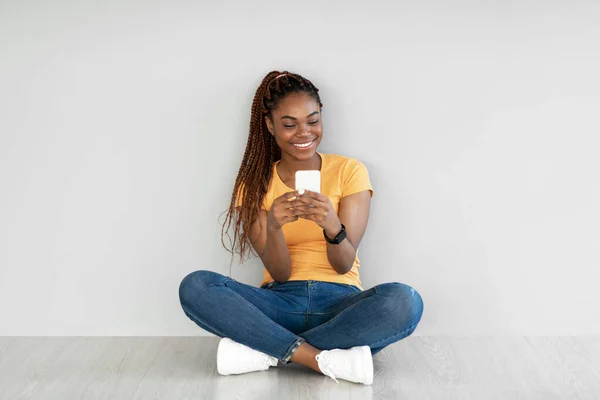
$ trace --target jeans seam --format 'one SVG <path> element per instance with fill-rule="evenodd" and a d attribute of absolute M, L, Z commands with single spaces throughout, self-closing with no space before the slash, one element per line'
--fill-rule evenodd
<path fill-rule="evenodd" d="M 272 309 L 283 312 L 291 314 L 305 314 L 305 312 L 303 311 L 299 311 L 297 312 L 279 308 L 269 303 L 264 301 L 260 298 L 256 296 L 251 292 L 247 292 L 247 293 L 259 302 L 264 305 Z M 225 285 L 226 281 L 225 282 L 224 280 L 223 285 Z M 240 282 L 234 281 L 232 281 L 238 283 Z"/>
<path fill-rule="evenodd" d="M 307 294 L 307 307 L 305 313 L 305 326 L 307 330 L 310 325 L 310 321 L 309 312 L 311 308 L 311 289 L 310 280 L 307 284 L 306 288 Z"/>
<path fill-rule="evenodd" d="M 289 362 L 290 357 L 305 340 L 282 326 L 273 321 L 275 324 L 278 331 L 285 334 L 290 334 L 294 336 L 294 341 L 284 354 L 285 363 Z M 199 319 L 182 304 L 183 311 L 190 319 L 203 329 L 220 337 L 228 337 L 227 335 L 203 322 L 201 324 Z M 252 313 L 257 316 L 264 313 L 253 304 L 249 302 L 242 296 L 238 293 L 230 288 L 228 288 L 234 296 L 237 296 L 248 303 L 249 306 Z M 227 289 L 226 282 L 234 280 L 227 278 L 216 284 L 208 286 L 206 287 L 223 287 Z M 197 291 L 193 297 L 191 303 L 196 303 L 201 291 Z M 210 328 L 211 330 L 205 329 Z"/>
<path fill-rule="evenodd" d="M 311 315 L 325 315 L 338 312 L 341 310 L 342 311 L 346 309 L 347 308 L 341 307 L 339 307 L 331 311 L 323 312 L 310 312 Z M 364 293 L 362 292 L 356 292 L 355 293 L 351 293 L 349 294 Z M 371 297 L 369 296 L 368 296 L 364 299 Z M 363 300 L 362 298 L 358 303 Z M 309 309 L 310 311 L 310 308 Z"/>
<path fill-rule="evenodd" d="M 285 334 L 291 334 L 295 337 L 295 341 L 298 341 L 300 339 L 305 340 L 286 329 L 282 326 L 276 323 L 275 324 L 278 330 L 279 331 Z M 251 311 L 255 316 L 259 313 L 265 314 L 253 304 L 249 302 L 248 302 Z M 240 294 L 229 288 L 228 288 L 235 296 L 239 296 L 243 300 L 247 301 L 244 297 L 240 295 Z M 227 287 L 225 284 L 226 281 L 231 281 L 231 279 L 226 279 L 221 282 L 223 287 Z M 194 298 L 194 302 L 199 294 L 198 292 Z M 220 286 L 222 285 L 215 284 L 217 285 L 212 285 L 215 286 Z M 217 331 L 215 328 L 215 332 Z M 186 311 L 185 308 L 184 311 Z M 291 353 L 290 356 L 291 358 Z"/>
<path fill-rule="evenodd" d="M 302 333 L 300 336 L 302 336 L 309 333 L 314 330 L 330 323 L 336 320 L 340 316 L 342 312 L 350 310 L 354 308 L 364 301 L 370 299 L 370 296 L 366 297 L 351 305 L 351 306 L 344 309 L 337 315 L 328 321 L 311 329 L 307 331 Z"/>
<path fill-rule="evenodd" d="M 262 314 L 266 316 L 264 313 L 253 304 L 249 302 L 248 302 L 253 313 L 258 315 Z M 295 336 L 294 334 L 282 326 L 273 321 L 275 324 L 279 329 L 281 331 L 284 333 L 290 333 Z M 245 298 L 238 293 L 231 289 L 230 289 L 233 294 L 240 297 L 242 299 L 246 301 L 247 301 Z"/>

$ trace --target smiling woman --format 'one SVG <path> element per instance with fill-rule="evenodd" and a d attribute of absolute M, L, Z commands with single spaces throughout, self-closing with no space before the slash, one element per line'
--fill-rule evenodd
<path fill-rule="evenodd" d="M 319 169 L 320 163 L 319 157 L 314 155 L 321 140 L 322 134 L 322 127 L 320 111 L 320 104 L 310 95 L 301 92 L 290 94 L 281 100 L 277 108 L 273 109 L 270 114 L 265 117 L 265 122 L 270 135 L 274 137 L 277 145 L 282 151 L 282 158 L 285 166 L 291 161 L 300 161 L 299 168 L 288 168 L 299 170 Z M 281 168 L 281 162 L 278 167 Z"/>
<path fill-rule="evenodd" d="M 423 310 L 423 299 L 413 287 L 397 282 L 384 283 L 367 290 L 362 289 L 359 272 L 358 246 L 366 230 L 373 191 L 366 167 L 355 158 L 317 152 L 323 133 L 320 91 L 307 79 L 295 73 L 272 71 L 263 79 L 254 97 L 247 145 L 235 183 L 222 235 L 227 233 L 233 223 L 234 229 L 231 251 L 239 253 L 241 260 L 252 249 L 259 255 L 265 268 L 260 287 L 251 286 L 211 271 L 195 271 L 184 278 L 180 286 L 180 300 L 185 314 L 200 327 L 222 338 L 217 351 L 217 370 L 224 375 L 263 370 L 280 363 L 297 362 L 333 378 L 368 384 L 373 382 L 373 356 L 387 346 L 410 335 L 419 323 Z M 295 191 L 295 173 L 302 170 L 320 170 L 321 192 Z"/>

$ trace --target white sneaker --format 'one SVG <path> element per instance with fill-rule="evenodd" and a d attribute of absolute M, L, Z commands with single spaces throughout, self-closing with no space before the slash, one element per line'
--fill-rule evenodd
<path fill-rule="evenodd" d="M 271 366 L 277 366 L 278 359 L 234 341 L 229 338 L 224 337 L 219 342 L 217 353 L 217 370 L 221 375 L 240 374 L 257 371 L 267 370 Z"/>
<path fill-rule="evenodd" d="M 357 383 L 362 383 L 366 385 L 371 385 L 373 381 L 373 364 L 371 351 L 369 346 L 357 346 L 349 349 L 342 349 L 324 350 L 316 356 L 319 368 L 322 373 L 330 377 L 339 383 L 336 378 L 340 378 L 349 381 Z"/>

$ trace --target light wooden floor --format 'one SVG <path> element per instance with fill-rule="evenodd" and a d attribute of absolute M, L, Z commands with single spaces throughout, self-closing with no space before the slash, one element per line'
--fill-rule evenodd
<path fill-rule="evenodd" d="M 225 377 L 217 373 L 215 360 L 218 337 L 76 337 L 56 338 L 26 337 L 22 338 L 0 337 L 0 400 L 37 399 L 41 400 L 102 399 L 112 400 L 127 399 L 211 399 L 335 399 L 475 399 L 479 400 L 534 399 L 600 399 L 600 337 L 486 337 L 469 338 L 412 336 L 389 347 L 374 357 L 375 376 L 373 386 L 367 386 L 341 381 L 339 385 L 327 377 L 295 364 L 273 367 L 268 371 Z"/>

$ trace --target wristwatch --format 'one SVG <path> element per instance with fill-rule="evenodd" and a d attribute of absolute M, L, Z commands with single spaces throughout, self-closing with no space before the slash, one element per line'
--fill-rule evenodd
<path fill-rule="evenodd" d="M 341 223 L 342 228 L 340 232 L 339 232 L 333 240 L 329 238 L 324 229 L 323 232 L 324 236 L 327 242 L 331 244 L 340 244 L 346 237 L 346 231 L 345 226 Z"/>

